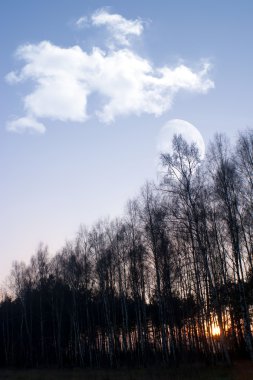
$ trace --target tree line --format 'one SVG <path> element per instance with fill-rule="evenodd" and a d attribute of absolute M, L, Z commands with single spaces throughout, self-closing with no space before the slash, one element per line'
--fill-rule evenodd
<path fill-rule="evenodd" d="M 209 146 L 205 160 L 201 160 L 197 146 L 186 142 L 181 136 L 174 135 L 172 152 L 161 155 L 162 167 L 160 184 L 145 183 L 138 197 L 129 201 L 124 216 L 113 220 L 102 220 L 89 228 L 81 226 L 75 238 L 69 242 L 53 257 L 49 256 L 47 246 L 41 244 L 29 264 L 14 262 L 9 279 L 9 290 L 2 297 L 0 305 L 0 365 L 33 367 L 46 366 L 65 366 L 96 367 L 131 365 L 145 366 L 154 363 L 175 364 L 194 361 L 213 362 L 222 360 L 229 364 L 236 358 L 241 357 L 253 359 L 252 319 L 253 302 L 253 130 L 241 131 L 236 142 L 232 147 L 224 135 L 216 135 Z"/>

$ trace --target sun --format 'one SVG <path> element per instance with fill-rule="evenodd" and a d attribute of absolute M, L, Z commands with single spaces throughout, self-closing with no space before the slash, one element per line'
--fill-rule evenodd
<path fill-rule="evenodd" d="M 220 336 L 220 327 L 216 325 L 213 325 L 212 328 L 212 335 L 215 336 Z"/>

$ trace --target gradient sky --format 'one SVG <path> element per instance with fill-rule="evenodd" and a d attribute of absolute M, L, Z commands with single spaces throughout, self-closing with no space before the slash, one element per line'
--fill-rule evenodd
<path fill-rule="evenodd" d="M 52 254 L 74 235 L 80 223 L 91 224 L 101 217 L 122 215 L 127 199 L 135 196 L 146 179 L 156 179 L 157 146 L 165 124 L 174 119 L 181 119 L 195 126 L 206 142 L 217 132 L 224 132 L 233 139 L 239 129 L 253 126 L 253 52 L 252 48 L 253 30 L 253 2 L 249 0 L 198 0 L 142 0 L 136 1 L 116 0 L 109 3 L 93 0 L 40 0 L 1 0 L 0 5 L 0 167 L 1 184 L 0 191 L 0 280 L 9 273 L 13 260 L 23 260 L 27 262 L 41 241 L 47 243 Z"/>

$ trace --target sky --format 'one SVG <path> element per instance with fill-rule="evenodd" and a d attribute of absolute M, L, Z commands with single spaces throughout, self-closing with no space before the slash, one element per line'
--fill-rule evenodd
<path fill-rule="evenodd" d="M 167 140 L 178 131 L 186 138 L 195 141 L 204 155 L 205 146 L 215 133 L 226 133 L 233 141 L 238 131 L 253 126 L 253 74 L 252 25 L 253 5 L 252 0 L 167 0 L 111 1 L 107 3 L 96 0 L 25 0 L 1 0 L 0 5 L 0 207 L 0 281 L 7 276 L 14 260 L 29 262 L 41 241 L 47 244 L 52 255 L 63 246 L 66 240 L 73 238 L 80 224 L 92 225 L 100 218 L 122 216 L 127 199 L 135 197 L 146 180 L 156 180 L 159 151 L 168 147 Z"/>

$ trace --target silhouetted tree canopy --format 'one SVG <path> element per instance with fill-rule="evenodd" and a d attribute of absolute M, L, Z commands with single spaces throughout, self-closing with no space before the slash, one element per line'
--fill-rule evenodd
<path fill-rule="evenodd" d="M 2 298 L 0 306 L 0 365 L 25 367 L 52 366 L 70 366 L 93 367 L 131 365 L 146 365 L 152 363 L 174 363 L 197 360 L 209 361 L 224 360 L 229 364 L 233 358 L 241 356 L 253 359 L 252 321 L 253 309 L 253 130 L 242 131 L 234 147 L 230 146 L 225 136 L 217 135 L 209 147 L 206 160 L 201 161 L 196 144 L 189 145 L 180 135 L 173 138 L 173 151 L 161 156 L 165 174 L 160 184 L 146 183 L 137 198 L 128 202 L 125 215 L 112 221 L 100 221 L 91 228 L 80 227 L 75 239 L 67 244 L 53 257 L 49 256 L 47 246 L 41 244 L 28 265 L 15 262 L 9 279 L 10 288 Z"/>

